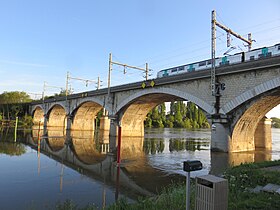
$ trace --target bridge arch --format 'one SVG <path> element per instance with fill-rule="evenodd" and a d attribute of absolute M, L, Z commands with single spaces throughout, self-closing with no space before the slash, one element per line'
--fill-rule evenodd
<path fill-rule="evenodd" d="M 48 118 L 47 125 L 49 127 L 60 127 L 64 129 L 66 129 L 67 123 L 66 111 L 65 107 L 60 104 L 53 104 L 55 105 L 51 106 L 47 113 Z"/>
<path fill-rule="evenodd" d="M 71 114 L 73 117 L 72 121 L 71 130 L 87 130 L 91 131 L 95 129 L 95 120 L 98 113 L 103 107 L 102 105 L 91 100 L 84 100 L 84 101 L 75 107 Z"/>
<path fill-rule="evenodd" d="M 147 89 L 143 89 L 142 91 L 139 91 L 132 95 L 131 95 L 121 102 L 117 107 L 115 111 L 115 113 L 117 113 L 124 107 L 128 104 L 140 97 L 142 96 L 154 94 L 160 94 L 169 95 L 179 99 L 184 99 L 182 100 L 190 101 L 194 103 L 207 113 L 211 113 L 213 110 L 212 106 L 207 103 L 201 99 L 193 95 L 186 92 L 185 92 L 171 88 L 166 88 L 162 87 L 164 88 L 159 88 L 155 89 L 151 88 Z"/>
<path fill-rule="evenodd" d="M 104 100 L 99 99 L 94 97 L 89 97 L 91 98 L 81 98 L 76 100 L 75 103 L 73 103 L 71 104 L 71 108 L 70 113 L 76 112 L 74 111 L 76 110 L 83 104 L 87 102 L 91 102 L 97 104 L 98 104 L 103 107 L 110 113 L 112 112 L 112 109 L 110 107 L 106 102 L 105 104 L 105 98 L 104 96 Z"/>
<path fill-rule="evenodd" d="M 34 107 L 31 113 L 32 113 L 33 120 L 33 124 L 36 125 L 40 124 L 38 123 L 41 122 L 39 123 L 44 123 L 44 110 L 41 105 L 38 105 Z"/>
<path fill-rule="evenodd" d="M 266 94 L 261 94 L 257 96 L 248 103 L 248 102 L 239 107 L 239 108 L 232 113 L 236 116 L 234 117 L 231 125 L 232 129 L 231 141 L 229 147 L 229 151 L 235 152 L 238 151 L 242 151 L 255 150 L 256 147 L 261 147 L 271 149 L 271 136 L 269 135 L 267 136 L 263 133 L 260 139 L 258 132 L 265 132 L 264 128 L 268 121 L 265 120 L 265 116 L 267 112 L 268 112 L 279 104 L 280 104 L 280 88 L 276 88 L 267 92 Z M 260 128 L 263 131 L 259 131 Z"/>
<path fill-rule="evenodd" d="M 258 85 L 251 89 L 247 91 L 236 97 L 227 103 L 222 107 L 223 114 L 231 112 L 234 109 L 247 101 L 257 97 L 262 94 L 265 93 L 269 92 L 275 89 L 280 87 L 280 77 L 278 77 L 271 80 L 265 82 L 259 85 Z"/>
<path fill-rule="evenodd" d="M 126 100 L 122 101 L 118 107 L 116 108 L 116 112 L 118 116 L 121 121 L 122 129 L 122 136 L 144 136 L 144 121 L 149 111 L 158 105 L 164 102 L 179 100 L 187 100 L 195 103 L 207 112 L 211 112 L 212 110 L 211 106 L 206 103 L 200 99 L 189 94 L 178 90 L 167 88 L 161 88 L 159 89 L 149 89 L 140 91 L 134 94 L 129 96 Z"/>

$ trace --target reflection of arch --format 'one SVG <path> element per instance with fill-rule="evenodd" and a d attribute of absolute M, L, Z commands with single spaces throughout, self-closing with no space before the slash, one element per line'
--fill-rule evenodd
<path fill-rule="evenodd" d="M 50 148 L 51 150 L 55 152 L 60 150 L 64 148 L 64 146 L 66 139 L 65 134 L 65 130 L 63 129 L 49 129 L 48 128 L 47 133 L 48 138 L 46 138 L 46 142 Z"/>
<path fill-rule="evenodd" d="M 40 124 L 39 123 L 39 122 L 43 124 L 44 122 L 44 111 L 42 107 L 42 106 L 37 105 L 32 111 L 33 120 L 33 124 L 36 125 Z"/>
<path fill-rule="evenodd" d="M 46 137 L 46 142 L 51 150 L 55 152 L 59 151 L 63 149 L 65 145 L 65 142 L 66 138 L 62 137 L 48 137 L 47 139 Z"/>
<path fill-rule="evenodd" d="M 265 124 L 262 120 L 267 112 L 268 112 L 280 103 L 280 90 L 275 89 L 269 93 L 265 96 L 261 95 L 254 99 L 256 100 L 251 102 L 252 105 L 250 107 L 246 107 L 244 112 L 240 113 L 240 117 L 237 117 L 237 121 L 231 126 L 234 128 L 232 132 L 232 137 L 230 146 L 229 150 L 231 151 L 254 150 L 256 142 L 256 130 L 258 126 L 265 126 Z M 267 141 L 264 138 L 263 141 Z"/>
<path fill-rule="evenodd" d="M 47 126 L 50 127 L 63 127 L 65 129 L 67 124 L 66 113 L 65 108 L 62 106 L 58 104 L 56 104 L 49 109 L 48 120 Z"/>
<path fill-rule="evenodd" d="M 33 146 L 38 144 L 39 136 L 41 137 L 43 134 L 43 126 L 40 126 L 40 127 L 36 125 L 34 125 L 32 126 L 32 130 L 31 134 L 32 134 L 30 141 L 31 140 L 30 144 L 34 145 Z"/>
<path fill-rule="evenodd" d="M 103 107 L 99 104 L 94 102 L 85 102 L 79 105 L 73 112 L 74 117 L 72 126 L 71 127 L 72 130 L 94 130 L 95 124 L 95 119 L 97 114 L 102 108 Z"/>
<path fill-rule="evenodd" d="M 85 164 L 89 165 L 99 163 L 103 161 L 106 157 L 106 155 L 100 153 L 94 140 L 94 132 L 90 131 L 80 131 L 78 132 L 71 132 L 72 138 L 73 152 L 78 159 Z"/>

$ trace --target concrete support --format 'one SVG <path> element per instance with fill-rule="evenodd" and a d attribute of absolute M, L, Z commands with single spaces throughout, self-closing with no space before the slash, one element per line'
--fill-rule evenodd
<path fill-rule="evenodd" d="M 69 114 L 66 116 L 66 130 L 69 130 L 70 132 L 72 123 L 73 116 Z"/>
<path fill-rule="evenodd" d="M 109 120 L 108 116 L 102 116 L 100 119 L 100 125 L 99 132 L 98 136 L 100 143 L 109 143 L 110 126 L 110 118 Z"/>
<path fill-rule="evenodd" d="M 271 128 L 271 124 L 272 120 L 271 119 L 263 118 L 258 124 L 257 128 L 256 129 L 254 137 L 255 142 L 255 146 L 256 148 L 260 148 L 271 149 L 272 147 L 272 141 Z"/>
<path fill-rule="evenodd" d="M 71 132 L 71 128 L 73 117 L 72 115 L 68 114 L 66 117 L 66 136 L 69 137 Z"/>
<path fill-rule="evenodd" d="M 45 135 L 47 131 L 47 125 L 49 116 L 50 115 L 44 114 L 44 120 L 43 131 L 44 129 L 43 134 Z"/>
<path fill-rule="evenodd" d="M 212 151 L 223 152 L 229 152 L 229 145 L 231 138 L 229 127 L 229 124 L 227 119 L 213 119 L 212 121 L 211 140 L 211 149 Z"/>

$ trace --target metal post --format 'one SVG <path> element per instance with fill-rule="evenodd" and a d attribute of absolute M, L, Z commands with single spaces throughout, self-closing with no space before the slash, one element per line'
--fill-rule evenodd
<path fill-rule="evenodd" d="M 248 35 L 249 44 L 248 45 L 248 51 L 252 50 L 251 49 L 252 43 L 252 35 L 250 32 Z"/>
<path fill-rule="evenodd" d="M 69 75 L 69 71 L 67 71 L 66 82 L 66 90 L 65 88 L 66 94 L 65 92 L 66 96 L 66 100 L 67 100 L 68 90 L 68 85 Z"/>
<path fill-rule="evenodd" d="M 191 194 L 190 189 L 190 172 L 187 172 L 186 181 L 186 210 L 190 210 L 190 192 Z"/>
<path fill-rule="evenodd" d="M 46 81 L 44 81 L 43 90 L 42 96 L 43 104 L 44 104 L 45 93 L 46 89 Z"/>
<path fill-rule="evenodd" d="M 118 167 L 121 161 L 121 135 L 122 127 L 121 129 L 121 124 L 119 121 L 118 130 L 118 139 L 117 154 L 117 163 Z"/>
<path fill-rule="evenodd" d="M 110 53 L 109 56 L 109 65 L 108 80 L 108 97 L 110 94 L 110 86 L 111 78 L 112 64 L 112 53 Z"/>
<path fill-rule="evenodd" d="M 97 86 L 97 90 L 100 89 L 100 77 L 98 76 Z"/>
<path fill-rule="evenodd" d="M 41 144 L 40 140 L 41 142 L 40 135 L 40 131 L 41 121 L 39 121 L 38 135 L 38 146 L 37 150 L 38 154 L 38 158 L 40 155 L 40 151 Z"/>
<path fill-rule="evenodd" d="M 215 55 L 216 39 L 216 13 L 214 9 L 212 12 L 212 28 L 211 39 L 212 43 L 211 50 L 211 91 L 213 96 L 217 95 L 216 94 L 215 92 L 216 86 L 215 88 L 216 83 L 215 72 Z"/>
<path fill-rule="evenodd" d="M 148 80 L 148 70 L 149 72 L 148 67 L 148 63 L 146 63 L 146 72 L 145 70 L 146 76 L 146 80 Z"/>

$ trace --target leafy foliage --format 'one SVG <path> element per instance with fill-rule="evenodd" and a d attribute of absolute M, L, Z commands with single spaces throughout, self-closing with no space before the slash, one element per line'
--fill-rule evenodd
<path fill-rule="evenodd" d="M 272 120 L 272 127 L 276 128 L 280 128 L 280 119 L 275 117 L 271 118 Z"/>
<path fill-rule="evenodd" d="M 145 121 L 145 127 L 152 127 L 157 128 L 168 127 L 173 128 L 171 127 L 182 128 L 192 129 L 203 128 L 209 128 L 210 126 L 205 115 L 201 109 L 197 107 L 194 103 L 190 102 L 187 103 L 187 104 L 182 101 L 178 101 L 176 102 L 171 102 L 170 105 L 170 111 L 167 115 L 166 112 L 166 108 L 164 103 L 156 107 L 149 112 Z"/>
<path fill-rule="evenodd" d="M 24 92 L 15 91 L 11 92 L 3 92 L 0 96 L 0 120 L 15 120 L 17 116 L 18 117 L 22 119 L 22 124 L 30 124 L 32 120 L 26 116 L 28 112 L 29 104 L 32 100 L 31 100 L 29 95 Z"/>

